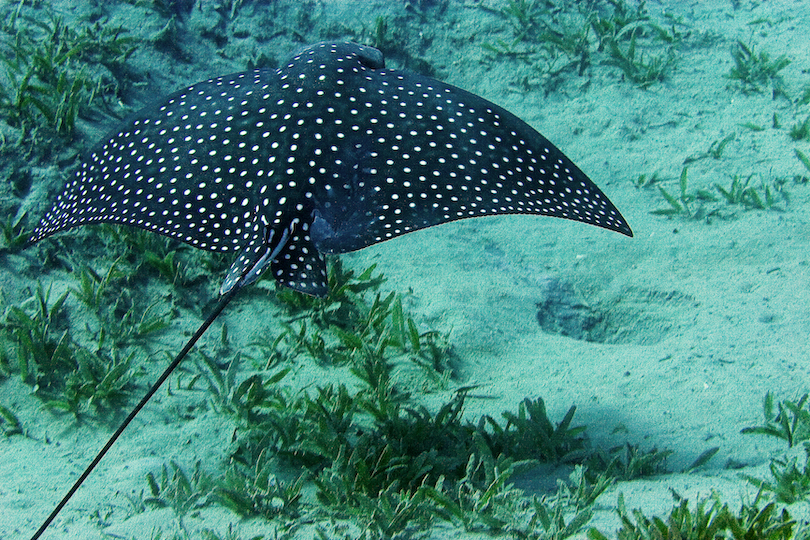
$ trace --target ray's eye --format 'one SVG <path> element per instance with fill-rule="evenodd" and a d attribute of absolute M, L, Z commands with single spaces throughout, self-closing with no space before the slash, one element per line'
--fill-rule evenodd
<path fill-rule="evenodd" d="M 357 53 L 359 62 L 365 67 L 373 70 L 385 68 L 385 63 L 383 55 L 380 51 L 374 48 L 361 46 Z"/>

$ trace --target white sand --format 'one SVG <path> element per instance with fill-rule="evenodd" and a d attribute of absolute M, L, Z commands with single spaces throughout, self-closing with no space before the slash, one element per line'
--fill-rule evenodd
<path fill-rule="evenodd" d="M 793 155 L 796 147 L 810 154 L 810 143 L 789 139 L 788 128 L 810 114 L 810 108 L 764 93 L 745 94 L 727 77 L 732 61 L 729 51 L 737 39 L 793 61 L 782 73 L 791 98 L 798 99 L 810 81 L 810 13 L 803 2 L 742 2 L 740 10 L 720 2 L 647 4 L 654 19 L 666 11 L 682 17 L 692 35 L 677 51 L 677 67 L 667 80 L 644 91 L 621 79 L 619 69 L 595 65 L 590 86 L 581 88 L 588 78 L 571 78 L 547 98 L 539 91 L 522 95 L 511 87 L 515 64 L 481 63 L 481 43 L 489 40 L 487 32 L 505 25 L 472 2 L 451 4 L 443 21 L 430 31 L 435 39 L 426 56 L 446 79 L 492 100 L 529 122 L 571 157 L 617 205 L 633 227 L 635 239 L 580 224 L 521 216 L 479 219 L 428 229 L 342 257 L 346 264 L 360 270 L 375 262 L 388 279 L 385 288 L 414 292 L 408 301 L 420 324 L 448 332 L 460 360 L 454 386 L 481 384 L 477 393 L 494 399 L 468 401 L 468 417 L 514 409 L 523 398 L 544 398 L 552 419 L 560 419 L 573 403 L 578 406 L 575 422 L 587 425 L 592 444 L 605 448 L 625 442 L 675 451 L 668 468 L 679 472 L 709 447 L 720 446 L 720 452 L 698 472 L 617 484 L 599 500 L 601 510 L 591 524 L 609 535 L 619 526 L 613 510 L 618 492 L 624 492 L 628 507 L 665 515 L 672 505 L 669 487 L 692 500 L 716 490 L 732 505 L 755 490 L 725 464 L 744 464 L 746 474 L 766 474 L 769 460 L 784 453 L 784 445 L 756 436 L 740 435 L 740 428 L 761 423 L 761 401 L 768 390 L 781 399 L 793 399 L 810 389 L 807 364 L 810 261 L 806 244 L 810 186 L 787 183 L 790 198 L 781 211 L 722 207 L 722 217 L 694 221 L 650 215 L 650 210 L 667 207 L 657 188 L 638 189 L 631 183 L 642 174 L 659 173 L 667 190 L 675 194 L 684 159 L 706 152 L 714 141 L 736 132 L 720 159 L 704 158 L 689 165 L 689 190 L 729 185 L 734 174 L 771 184 L 779 177 L 810 174 Z M 178 408 L 205 403 L 204 392 L 169 395 L 164 390 L 148 407 L 63 512 L 45 538 L 148 538 L 154 526 L 170 537 L 176 522 L 171 510 L 149 510 L 128 519 L 123 495 L 147 489 L 143 475 L 174 459 L 188 466 L 199 459 L 207 470 L 217 470 L 227 453 L 232 428 L 210 410 L 187 422 L 177 415 Z M 15 410 L 33 438 L 0 438 L 0 538 L 27 538 L 107 437 L 107 429 L 42 412 L 28 389 L 12 376 L 0 386 L 0 403 Z M 535 315 L 549 278 L 569 283 L 586 304 L 601 314 L 611 332 L 608 343 L 588 342 L 542 332 Z M 269 324 L 275 312 L 254 295 L 232 307 L 225 316 L 236 341 Z M 247 522 L 213 506 L 183 520 L 190 530 L 238 525 L 241 536 L 272 533 L 266 524 Z M 193 66 L 177 66 L 179 83 L 170 85 L 166 71 L 155 72 L 156 81 L 171 88 L 233 68 L 218 58 L 195 76 Z M 442 39 L 466 32 L 475 38 L 459 52 Z M 295 380 L 317 382 L 325 373 L 298 368 Z M 2 268 L 5 282 L 20 287 L 19 268 Z M 246 314 L 266 309 L 253 326 L 239 330 Z M 459 530 L 437 527 L 434 536 L 459 538 Z M 134 8 L 124 5 L 108 9 L 118 18 Z M 346 1 L 332 7 L 349 13 L 357 5 Z M 807 515 L 807 503 L 794 505 L 790 512 Z M 767 128 L 758 132 L 739 126 L 747 121 Z M 781 129 L 771 128 L 774 113 L 781 119 Z M 361 18 L 372 22 L 377 12 L 371 10 Z M 90 515 L 101 512 L 104 529 Z M 763 17 L 768 23 L 748 24 Z"/>

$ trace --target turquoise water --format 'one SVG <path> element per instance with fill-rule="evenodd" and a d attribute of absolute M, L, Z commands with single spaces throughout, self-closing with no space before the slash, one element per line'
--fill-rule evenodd
<path fill-rule="evenodd" d="M 741 434 L 741 429 L 763 424 L 762 399 L 797 402 L 807 389 L 805 212 L 809 155 L 806 14 L 801 3 L 718 2 L 684 7 L 677 3 L 411 2 L 243 2 L 25 3 L 4 6 L 3 153 L 1 204 L 7 218 L 2 270 L 5 309 L 0 403 L 4 408 L 0 538 L 28 538 L 121 420 L 212 308 L 233 256 L 210 254 L 145 233 L 95 227 L 74 229 L 25 250 L 14 234 L 34 227 L 88 148 L 145 104 L 204 79 L 258 67 L 277 68 L 307 44 L 348 39 L 380 48 L 389 68 L 412 70 L 466 89 L 516 114 L 560 148 L 613 202 L 634 230 L 634 238 L 568 221 L 530 216 L 487 217 L 431 227 L 339 257 L 343 267 L 358 276 L 372 264 L 386 282 L 352 282 L 356 294 L 323 305 L 281 295 L 270 278 L 241 291 L 188 359 L 148 405 L 43 537 L 206 538 L 203 534 L 313 538 L 319 526 L 327 538 L 421 534 L 443 538 L 494 532 L 541 537 L 549 531 L 530 525 L 530 496 L 561 507 L 567 523 L 579 512 L 556 488 L 580 463 L 617 479 L 589 508 L 594 514 L 578 535 L 593 527 L 609 537 L 616 535 L 618 496 L 647 515 L 667 516 L 673 504 L 670 488 L 693 503 L 715 491 L 734 511 L 757 492 L 745 475 L 771 480 L 771 460 L 793 460 L 804 471 L 805 455 L 772 436 Z M 524 399 L 542 399 L 554 426 L 576 405 L 573 426 L 587 426 L 570 455 L 547 456 L 538 442 L 503 451 L 504 459 L 538 458 L 543 464 L 516 469 L 494 503 L 487 508 L 466 507 L 461 519 L 428 498 L 399 521 L 373 505 L 407 500 L 423 486 L 482 497 L 488 482 L 483 465 L 471 485 L 461 483 L 468 450 L 482 456 L 471 430 L 485 414 L 502 427 Z M 334 465 L 335 447 L 351 448 L 375 432 L 385 441 L 428 442 L 412 463 L 440 447 L 447 471 L 434 464 L 427 481 L 359 503 L 360 484 L 351 484 L 340 503 L 327 503 L 324 479 L 344 481 L 348 473 Z M 452 431 L 382 433 L 356 370 L 384 339 L 393 400 L 432 416 L 466 388 L 459 442 L 444 445 Z M 319 389 L 343 384 L 358 408 L 346 432 L 320 431 L 302 400 L 335 406 Z M 257 470 L 266 474 L 264 487 L 253 485 L 254 514 L 245 519 L 223 497 L 228 472 Z M 267 417 L 303 421 L 293 445 L 275 443 L 260 456 L 254 429 L 268 430 Z M 626 445 L 659 460 L 638 479 L 605 466 Z M 239 412 L 240 383 L 254 376 L 266 380 L 287 370 L 252 413 Z M 379 324 L 360 328 L 379 290 L 382 302 L 395 291 Z M 291 486 L 305 469 L 300 500 L 286 501 L 273 486 Z M 32 328 L 45 328 L 43 352 L 24 352 Z M 806 521 L 807 502 L 781 502 L 793 517 Z M 111 366 L 122 366 L 115 384 L 103 384 Z M 696 459 L 716 450 L 711 459 L 690 470 Z M 326 432 L 334 445 L 312 442 Z"/>

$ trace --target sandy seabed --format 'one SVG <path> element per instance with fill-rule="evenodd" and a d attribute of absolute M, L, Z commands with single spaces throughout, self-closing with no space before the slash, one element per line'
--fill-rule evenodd
<path fill-rule="evenodd" d="M 411 292 L 407 305 L 420 324 L 449 333 L 457 358 L 454 386 L 477 385 L 476 393 L 489 399 L 469 399 L 465 413 L 472 418 L 513 408 L 525 398 L 544 398 L 552 419 L 560 419 L 572 404 L 593 445 L 606 448 L 625 442 L 674 451 L 667 464 L 671 474 L 613 485 L 600 499 L 591 525 L 610 536 L 619 525 L 614 509 L 618 494 L 623 492 L 628 508 L 642 508 L 647 515 L 667 513 L 672 506 L 671 488 L 692 501 L 716 491 L 734 507 L 757 492 L 740 474 L 767 477 L 769 461 L 786 453 L 784 443 L 741 433 L 742 428 L 762 423 L 762 401 L 767 391 L 782 399 L 794 399 L 810 390 L 807 355 L 810 303 L 807 239 L 810 186 L 792 180 L 810 174 L 793 153 L 796 148 L 810 155 L 810 142 L 789 137 L 790 127 L 810 116 L 810 106 L 799 101 L 810 84 L 810 12 L 804 2 L 647 2 L 653 20 L 679 20 L 688 36 L 676 50 L 676 63 L 666 79 L 643 90 L 625 79 L 617 67 L 595 64 L 584 77 L 572 76 L 546 96 L 542 87 L 521 91 L 516 85 L 526 67 L 511 61 L 487 62 L 481 44 L 509 34 L 507 23 L 493 12 L 506 4 L 489 2 L 453 1 L 424 26 L 433 38 L 421 52 L 443 79 L 498 103 L 535 127 L 577 163 L 610 198 L 633 227 L 634 239 L 568 221 L 520 216 L 475 219 L 423 230 L 343 256 L 344 265 L 361 270 L 375 262 L 388 279 L 384 288 Z M 147 538 L 156 527 L 171 533 L 175 517 L 169 508 L 127 516 L 124 494 L 145 490 L 144 475 L 173 459 L 190 465 L 199 460 L 213 468 L 223 461 L 233 426 L 212 413 L 185 420 L 177 413 L 186 403 L 204 401 L 204 396 L 167 396 L 164 392 L 150 404 L 58 518 L 45 538 Z M 108 437 L 108 429 L 48 412 L 16 377 L 0 382 L 0 404 L 13 409 L 31 435 L 0 438 L 0 538 L 27 538 Z M 772 209 L 756 210 L 717 202 L 704 204 L 709 214 L 696 219 L 655 215 L 650 211 L 668 207 L 657 186 L 677 195 L 684 163 L 688 162 L 689 191 L 729 185 L 736 176 L 759 188 L 788 178 Z M 207 59 L 204 49 L 193 49 L 188 63 L 175 65 L 153 50 L 135 53 L 133 61 L 155 67 L 148 86 L 157 96 L 210 76 L 245 69 L 232 59 L 256 43 Z M 780 73 L 787 96 L 774 94 L 770 86 L 757 93 L 728 78 L 733 62 L 730 50 L 739 40 L 775 57 L 786 55 L 792 62 Z M 540 327 L 537 310 L 553 295 L 562 295 L 592 316 L 595 327 L 574 336 Z M 237 340 L 261 329 L 274 310 L 258 311 L 252 296 L 237 301 L 223 316 Z M 145 37 L 165 23 L 134 4 L 112 2 L 104 8 L 105 17 Z M 324 17 L 352 16 L 359 26 L 397 9 L 375 1 L 370 9 L 347 1 L 315 3 Z M 26 286 L 21 256 L 5 256 L 0 275 L 6 293 Z M 206 509 L 199 525 L 224 531 L 239 519 L 222 508 Z M 80 20 L 91 7 L 77 1 L 52 3 L 67 23 Z M 720 451 L 697 471 L 679 473 L 712 446 Z M 243 25 L 258 24 L 261 6 L 245 2 Z M 260 524 L 241 523 L 240 535 L 269 534 Z M 440 525 L 432 537 L 461 538 L 463 532 Z M 705 156 L 715 142 L 732 135 L 719 157 Z M 807 519 L 808 502 L 790 505 L 791 516 Z M 295 373 L 299 380 L 317 382 L 320 371 Z M 653 187 L 638 187 L 639 176 L 660 178 Z M 82 126 L 91 140 L 108 126 Z M 531 476 L 520 480 L 525 488 L 544 482 Z M 462 47 L 450 38 L 471 35 Z M 99 510 L 101 520 L 87 519 Z"/>

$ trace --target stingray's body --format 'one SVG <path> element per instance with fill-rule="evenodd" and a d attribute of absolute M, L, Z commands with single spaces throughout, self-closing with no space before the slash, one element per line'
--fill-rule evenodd
<path fill-rule="evenodd" d="M 179 239 L 198 248 L 239 254 L 221 289 L 224 293 L 240 282 L 251 281 L 269 266 L 277 282 L 302 292 L 324 295 L 327 281 L 321 252 L 348 252 L 422 228 L 464 218 L 515 213 L 539 214 L 581 221 L 630 235 L 630 228 L 610 201 L 563 153 L 519 118 L 478 96 L 428 77 L 384 68 L 382 55 L 375 49 L 351 43 L 314 45 L 295 56 L 283 68 L 240 73 L 196 84 L 139 113 L 118 132 L 94 148 L 33 235 L 34 242 L 67 228 L 89 223 L 112 222 L 136 226 Z"/>
<path fill-rule="evenodd" d="M 459 219 L 504 214 L 535 214 L 569 219 L 632 235 L 630 228 L 613 204 L 564 154 L 530 126 L 502 108 L 454 86 L 416 74 L 386 69 L 380 51 L 352 43 L 323 43 L 305 49 L 278 70 L 260 70 L 221 77 L 191 86 L 136 114 L 121 129 L 93 149 L 32 235 L 33 242 L 78 225 L 104 222 L 131 225 L 166 235 L 202 249 L 234 253 L 235 260 L 220 289 L 229 297 L 269 268 L 277 282 L 307 294 L 324 295 L 328 289 L 323 254 L 356 250 L 419 229 Z M 205 328 L 205 324 L 174 362 L 172 370 Z M 61 504 L 37 533 L 36 538 L 60 509 Z"/>

